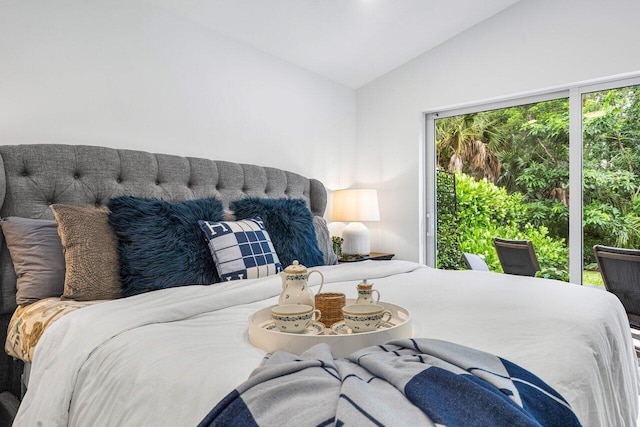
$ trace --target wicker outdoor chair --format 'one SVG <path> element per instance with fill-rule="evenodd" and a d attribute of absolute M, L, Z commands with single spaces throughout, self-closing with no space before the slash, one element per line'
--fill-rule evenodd
<path fill-rule="evenodd" d="M 535 252 L 532 242 L 528 240 L 510 240 L 495 237 L 493 241 L 504 273 L 509 274 L 525 276 L 535 276 L 536 272 L 540 271 L 540 267 Z"/>
<path fill-rule="evenodd" d="M 478 255 L 470 253 L 463 253 L 463 258 L 468 269 L 472 270 L 485 271 L 489 271 L 488 265 L 486 263 L 483 258 Z"/>

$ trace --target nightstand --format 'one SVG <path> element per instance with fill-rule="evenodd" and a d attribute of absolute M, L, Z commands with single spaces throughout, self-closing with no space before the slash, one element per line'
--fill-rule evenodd
<path fill-rule="evenodd" d="M 367 256 L 363 256 L 348 258 L 339 258 L 339 263 L 352 262 L 357 262 L 367 260 L 391 260 L 395 254 L 391 253 L 372 252 Z"/>
<path fill-rule="evenodd" d="M 396 255 L 392 253 L 391 253 L 371 252 L 368 259 L 377 260 L 390 260 Z"/>

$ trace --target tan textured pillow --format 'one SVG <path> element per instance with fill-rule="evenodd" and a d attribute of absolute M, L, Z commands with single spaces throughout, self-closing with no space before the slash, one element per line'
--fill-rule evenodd
<path fill-rule="evenodd" d="M 65 258 L 66 268 L 63 298 L 83 301 L 103 299 L 113 299 L 121 297 L 121 284 L 119 276 L 119 265 L 117 253 L 117 241 L 115 235 L 108 222 L 108 209 L 84 206 L 55 204 L 51 206 L 56 220 Z"/>

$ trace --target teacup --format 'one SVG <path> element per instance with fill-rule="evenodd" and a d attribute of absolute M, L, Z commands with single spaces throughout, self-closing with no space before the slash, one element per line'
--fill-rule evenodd
<path fill-rule="evenodd" d="M 282 332 L 293 333 L 302 333 L 313 320 L 315 314 L 315 320 L 319 320 L 321 316 L 321 312 L 309 305 L 299 304 L 288 304 L 286 305 L 279 305 L 272 307 L 271 311 L 273 319 L 277 328 Z"/>
<path fill-rule="evenodd" d="M 344 306 L 342 309 L 344 320 L 347 326 L 351 329 L 353 333 L 374 331 L 381 323 L 391 320 L 392 313 L 381 305 L 377 304 L 370 304 L 355 304 Z"/>

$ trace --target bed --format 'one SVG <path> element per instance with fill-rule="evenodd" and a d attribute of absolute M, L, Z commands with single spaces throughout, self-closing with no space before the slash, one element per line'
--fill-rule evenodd
<path fill-rule="evenodd" d="M 170 287 L 99 302 L 94 301 L 72 309 L 46 327 L 29 359 L 25 391 L 15 425 L 106 425 L 196 425 L 235 387 L 244 382 L 265 357 L 265 352 L 253 346 L 248 337 L 248 318 L 258 310 L 276 304 L 282 288 L 279 275 L 227 281 L 206 285 Z M 415 336 L 443 340 L 499 355 L 535 373 L 568 401 L 581 423 L 587 426 L 630 426 L 636 424 L 638 387 L 637 362 L 624 309 L 615 296 L 601 290 L 549 280 L 475 271 L 442 271 L 405 260 L 358 262 L 314 267 L 324 274 L 323 292 L 342 292 L 353 298 L 356 284 L 365 278 L 374 283 L 383 300 L 404 306 L 412 315 Z M 54 220 L 51 205 L 102 206 L 123 195 L 176 201 L 213 197 L 222 201 L 225 212 L 234 201 L 252 198 L 302 200 L 314 217 L 323 216 L 328 196 L 321 182 L 277 169 L 210 160 L 88 146 L 50 145 L 0 146 L 0 216 Z M 16 272 L 8 249 L 4 241 L 0 253 L 3 318 L 6 326 L 16 310 Z M 4 387 L 15 391 L 20 362 L 5 360 Z"/>

